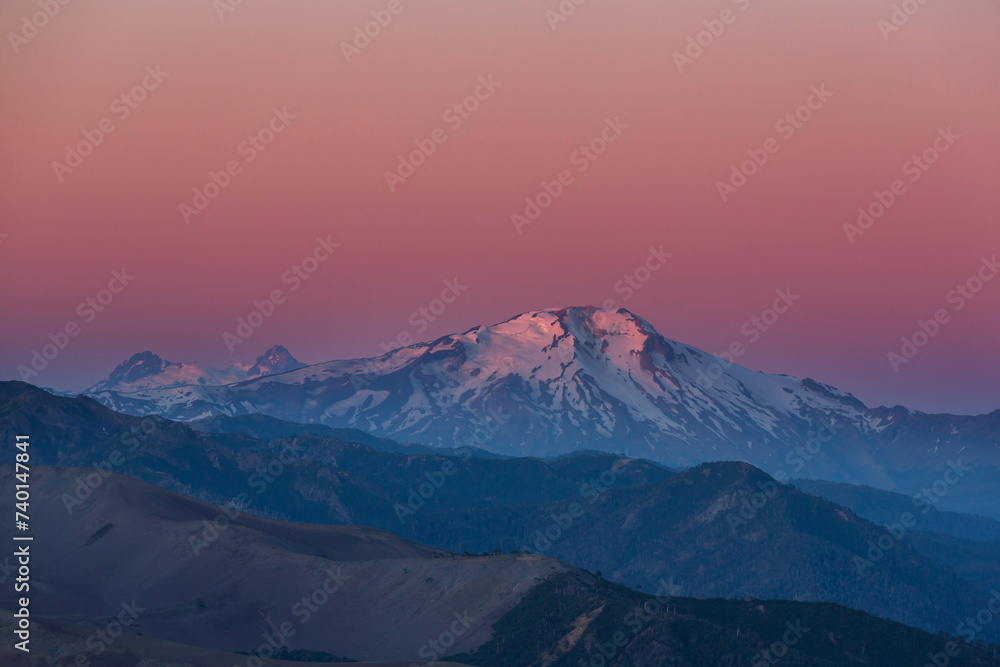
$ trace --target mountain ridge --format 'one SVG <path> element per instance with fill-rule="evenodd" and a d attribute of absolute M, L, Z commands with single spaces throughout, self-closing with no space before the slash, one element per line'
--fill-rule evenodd
<path fill-rule="evenodd" d="M 778 483 L 749 463 L 711 463 L 677 473 L 647 461 L 606 453 L 578 454 L 550 459 L 477 457 L 461 450 L 425 453 L 400 450 L 386 452 L 306 432 L 265 442 L 240 432 L 200 433 L 181 423 L 114 413 L 90 398 L 57 398 L 29 385 L 0 386 L 0 439 L 31 432 L 35 464 L 107 468 L 205 501 L 222 504 L 244 493 L 252 504 L 246 511 L 269 517 L 314 523 L 369 526 L 457 553 L 539 551 L 632 585 L 647 587 L 661 577 L 674 580 L 683 594 L 797 598 L 836 601 L 935 630 L 953 630 L 962 611 L 977 609 L 987 592 L 973 590 L 977 563 L 989 562 L 989 554 L 923 541 L 919 545 L 947 567 L 930 561 L 925 553 L 904 543 L 920 529 L 929 528 L 915 509 L 916 523 L 899 544 L 892 540 L 881 555 L 869 551 L 889 538 L 888 530 L 852 515 L 847 509 Z M 53 499 L 64 514 L 92 506 L 104 492 L 97 477 L 70 496 Z M 859 570 L 856 557 L 873 561 Z"/>
<path fill-rule="evenodd" d="M 190 385 L 203 385 L 222 386 L 250 379 L 292 371 L 306 366 L 291 355 L 284 345 L 274 345 L 257 358 L 252 365 L 237 363 L 220 370 L 198 362 L 170 362 L 148 350 L 134 354 L 113 369 L 107 379 L 98 382 L 81 393 L 87 394 L 104 391 L 121 391 L 126 392 L 157 388 L 171 388 Z"/>
<path fill-rule="evenodd" d="M 784 636 L 787 664 L 814 667 L 911 664 L 948 650 L 954 665 L 997 666 L 995 647 L 971 644 L 943 633 L 933 634 L 835 604 L 747 598 L 738 600 L 681 597 L 670 582 L 660 581 L 655 598 L 545 556 L 532 554 L 456 555 L 371 528 L 282 522 L 238 512 L 236 506 L 214 506 L 112 473 L 98 491 L 102 498 L 68 515 L 58 498 L 73 491 L 77 479 L 101 474 L 95 469 L 40 467 L 32 470 L 40 501 L 34 518 L 39 548 L 33 585 L 44 591 L 33 608 L 35 665 L 60 664 L 95 655 L 87 664 L 134 666 L 139 657 L 201 667 L 243 664 L 247 653 L 269 658 L 277 645 L 318 657 L 354 656 L 397 667 L 442 660 L 484 667 L 571 667 L 583 663 L 627 666 L 727 664 L 757 664 Z M 115 642 L 96 631 L 123 608 L 129 614 Z M 0 658 L 28 665 L 9 644 L 0 649 Z M 0 613 L 0 627 L 13 625 L 10 613 Z M 0 606 L 8 606 L 13 589 L 4 589 Z M 740 463 L 737 470 L 755 477 L 761 474 Z M 71 557 L 74 568 L 54 567 Z M 14 484 L 6 474 L 0 486 Z"/>
<path fill-rule="evenodd" d="M 932 415 L 899 407 L 870 408 L 851 394 L 817 381 L 755 371 L 660 335 L 650 323 L 625 309 L 571 307 L 528 312 L 498 323 L 393 350 L 378 357 L 325 362 L 227 385 L 191 385 L 118 391 L 100 388 L 86 394 L 117 411 L 138 415 L 160 414 L 181 421 L 257 413 L 293 422 L 359 429 L 378 437 L 436 447 L 471 446 L 510 456 L 553 456 L 583 449 L 623 452 L 679 468 L 713 460 L 743 460 L 778 476 L 813 478 L 906 491 L 932 482 L 956 457 L 980 466 L 1000 484 L 1000 410 L 981 416 Z"/>

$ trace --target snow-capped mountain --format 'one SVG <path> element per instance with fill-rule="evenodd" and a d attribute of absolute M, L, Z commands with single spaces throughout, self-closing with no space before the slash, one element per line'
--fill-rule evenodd
<path fill-rule="evenodd" d="M 267 375 L 273 375 L 301 368 L 305 365 L 296 360 L 283 345 L 275 345 L 270 348 L 251 365 L 235 364 L 223 370 L 215 369 L 200 363 L 176 363 L 167 361 L 149 351 L 137 353 L 115 368 L 106 380 L 100 381 L 84 393 L 92 394 L 107 391 L 127 393 L 151 389 L 166 389 L 190 385 L 225 385 Z"/>
<path fill-rule="evenodd" d="M 264 354 L 257 358 L 255 362 L 246 372 L 246 379 L 250 379 L 270 375 L 274 375 L 289 372 L 305 366 L 304 364 L 295 359 L 283 345 L 275 345 L 268 349 Z"/>
<path fill-rule="evenodd" d="M 980 417 L 928 416 L 901 408 L 871 410 L 852 395 L 815 381 L 753 371 L 660 335 L 648 322 L 627 311 L 577 307 L 529 312 L 501 323 L 399 349 L 376 358 L 326 362 L 222 387 L 209 382 L 122 388 L 96 387 L 90 395 L 113 409 L 134 414 L 158 413 L 172 419 L 191 420 L 216 415 L 260 413 L 290 421 L 356 428 L 400 441 L 447 447 L 471 445 L 505 454 L 549 456 L 588 448 L 622 452 L 678 466 L 717 460 L 744 460 L 773 473 L 894 486 L 883 471 L 925 465 L 944 466 L 944 458 L 974 441 L 997 450 L 1000 412 Z M 903 433 L 912 434 L 904 448 L 895 445 Z M 173 371 L 168 367 L 148 380 Z"/>

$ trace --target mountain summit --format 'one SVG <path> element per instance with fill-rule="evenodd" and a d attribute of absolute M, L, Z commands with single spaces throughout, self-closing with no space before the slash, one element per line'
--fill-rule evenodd
<path fill-rule="evenodd" d="M 274 345 L 262 355 L 258 357 L 254 365 L 247 370 L 246 377 L 251 378 L 282 373 L 298 369 L 305 365 L 295 359 L 283 345 Z"/>
<path fill-rule="evenodd" d="M 870 409 L 852 395 L 817 381 L 757 372 L 661 335 L 649 322 L 624 309 L 571 307 L 531 311 L 502 322 L 398 349 L 374 358 L 333 361 L 243 380 L 230 386 L 200 380 L 172 386 L 151 380 L 176 374 L 174 369 L 146 379 L 147 386 L 99 386 L 89 394 L 111 408 L 133 414 L 160 414 L 171 419 L 190 420 L 217 415 L 263 414 L 289 421 L 357 429 L 399 441 L 446 447 L 469 445 L 508 455 L 552 456 L 585 449 L 617 451 L 679 467 L 720 460 L 745 461 L 780 477 L 812 477 L 896 489 L 886 470 L 920 469 L 940 473 L 955 456 L 967 461 L 977 452 L 996 466 L 993 443 L 1000 432 L 1000 413 L 976 417 L 929 415 L 904 409 Z M 275 371 L 298 362 L 274 347 L 274 365 L 257 364 Z"/>
<path fill-rule="evenodd" d="M 304 366 L 283 345 L 274 345 L 258 357 L 252 366 L 238 363 L 221 370 L 196 362 L 177 363 L 167 361 L 149 350 L 135 354 L 112 371 L 107 379 L 97 383 L 84 393 L 105 392 L 109 391 L 127 393 L 155 389 L 169 389 L 192 385 L 199 386 L 220 386 L 259 377 L 287 372 Z"/>
<path fill-rule="evenodd" d="M 179 367 L 180 365 L 167 362 L 157 355 L 147 350 L 143 352 L 135 354 L 127 360 L 116 367 L 109 375 L 108 382 L 114 384 L 130 384 L 142 379 L 161 373 L 172 367 Z"/>

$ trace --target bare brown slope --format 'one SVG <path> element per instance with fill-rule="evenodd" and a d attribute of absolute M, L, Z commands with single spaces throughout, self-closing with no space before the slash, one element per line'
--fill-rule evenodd
<path fill-rule="evenodd" d="M 69 468 L 38 468 L 32 471 L 32 604 L 34 613 L 101 627 L 132 602 L 142 609 L 130 631 L 187 644 L 228 651 L 253 649 L 262 643 L 263 635 L 287 623 L 295 632 L 288 640 L 289 646 L 366 660 L 411 660 L 461 618 L 461 632 L 450 651 L 475 649 L 490 637 L 492 624 L 515 605 L 536 582 L 566 567 L 552 559 L 536 556 L 459 557 L 370 528 L 292 524 L 238 513 L 193 500 L 129 478 L 111 474 L 83 503 L 67 511 L 64 494 L 73 493 L 79 479 L 95 471 Z M 13 482 L 10 466 L 4 466 L 0 494 L 2 511 L 12 516 Z M 11 608 L 13 592 L 6 586 L 0 593 L 0 606 Z"/>
<path fill-rule="evenodd" d="M 91 667 L 231 667 L 235 664 L 244 665 L 247 657 L 141 636 L 123 636 L 98 656 L 87 648 L 86 641 L 95 629 L 89 627 L 50 619 L 40 619 L 33 627 L 30 656 L 16 650 L 7 642 L 0 646 L 0 664 L 10 667 L 72 667 L 78 654 L 86 656 Z M 351 667 L 410 667 L 411 661 L 363 662 L 346 663 Z M 7 611 L 0 611 L 0 634 L 10 636 L 14 627 L 12 614 Z M 303 667 L 303 663 L 263 659 L 263 667 Z M 346 667 L 344 663 L 309 662 L 309 667 Z M 457 663 L 438 662 L 439 667 L 468 667 Z"/>

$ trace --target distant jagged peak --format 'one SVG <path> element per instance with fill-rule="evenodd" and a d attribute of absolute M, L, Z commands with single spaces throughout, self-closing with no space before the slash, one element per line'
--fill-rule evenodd
<path fill-rule="evenodd" d="M 135 354 L 117 366 L 110 374 L 108 380 L 112 383 L 130 383 L 162 372 L 171 367 L 180 367 L 180 364 L 174 364 L 163 359 L 153 352 L 147 350 Z"/>
<path fill-rule="evenodd" d="M 271 347 L 256 359 L 256 363 L 247 370 L 246 377 L 251 378 L 288 372 L 306 366 L 293 357 L 285 346 L 279 344 Z"/>
<path fill-rule="evenodd" d="M 301 368 L 305 365 L 293 357 L 284 345 L 274 345 L 257 358 L 252 366 L 239 362 L 220 370 L 198 362 L 177 363 L 166 361 L 158 355 L 148 350 L 134 355 L 114 369 L 106 380 L 99 382 L 89 389 L 87 393 L 106 391 L 126 392 L 187 386 L 217 386 L 230 384 L 269 375 L 284 373 Z"/>

